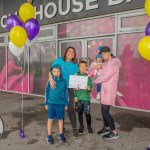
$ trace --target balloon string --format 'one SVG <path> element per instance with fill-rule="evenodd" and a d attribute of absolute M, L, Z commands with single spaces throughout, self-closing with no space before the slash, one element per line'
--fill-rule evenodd
<path fill-rule="evenodd" d="M 23 97 L 24 96 L 23 93 L 23 86 L 24 86 L 23 82 L 24 76 L 23 78 L 24 70 L 23 65 L 21 60 L 19 56 L 18 58 L 18 63 L 20 67 L 21 73 L 21 88 L 22 94 L 21 107 L 21 129 L 24 130 L 24 112 L 23 108 L 24 104 Z M 24 63 L 24 68 L 25 66 L 25 61 Z"/>

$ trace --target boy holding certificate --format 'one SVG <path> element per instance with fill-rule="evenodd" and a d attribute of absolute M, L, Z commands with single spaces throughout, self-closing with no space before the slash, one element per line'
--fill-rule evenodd
<path fill-rule="evenodd" d="M 91 122 L 90 105 L 90 100 L 91 100 L 90 96 L 90 92 L 91 92 L 93 87 L 92 78 L 90 77 L 88 77 L 87 87 L 86 85 L 85 89 L 75 88 L 74 95 L 74 100 L 76 103 L 78 113 L 78 117 L 80 126 L 78 132 L 80 134 L 82 134 L 84 130 L 83 119 L 83 111 L 85 114 L 87 125 L 88 133 L 91 134 L 93 133 L 91 126 Z M 79 64 L 79 73 L 76 75 L 81 76 L 87 76 L 87 62 L 85 61 L 80 61 Z"/>

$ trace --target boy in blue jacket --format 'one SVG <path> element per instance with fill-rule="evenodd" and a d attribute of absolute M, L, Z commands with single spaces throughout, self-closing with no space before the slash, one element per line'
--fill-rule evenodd
<path fill-rule="evenodd" d="M 66 111 L 68 108 L 68 90 L 66 81 L 62 78 L 62 73 L 61 66 L 57 64 L 55 64 L 50 70 L 52 74 L 53 79 L 54 79 L 57 84 L 56 84 L 55 88 L 51 88 L 49 79 L 48 81 L 45 88 L 45 107 L 47 111 L 48 109 L 48 117 L 47 128 L 48 132 L 47 139 L 47 143 L 53 144 L 54 142 L 52 135 L 52 127 L 54 118 L 56 118 L 58 119 L 59 131 L 59 137 L 58 137 L 62 143 L 65 143 L 66 141 L 66 139 L 63 133 L 63 121 L 65 113 L 65 109 Z"/>

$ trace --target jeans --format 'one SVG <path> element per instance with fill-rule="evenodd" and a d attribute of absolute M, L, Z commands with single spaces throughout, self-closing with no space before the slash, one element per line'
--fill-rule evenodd
<path fill-rule="evenodd" d="M 111 130 L 115 130 L 115 126 L 114 121 L 112 117 L 109 112 L 110 108 L 110 105 L 107 105 L 101 104 L 101 111 L 103 118 L 104 126 L 106 127 L 110 127 Z"/>
<path fill-rule="evenodd" d="M 90 106 L 90 102 L 86 102 L 80 101 L 78 103 L 78 117 L 80 125 L 80 128 L 83 129 L 84 129 L 83 120 L 83 111 L 85 114 L 87 124 L 87 128 L 91 128 L 91 121 Z"/>
<path fill-rule="evenodd" d="M 101 92 L 101 84 L 99 84 L 101 83 L 97 84 L 97 92 Z"/>

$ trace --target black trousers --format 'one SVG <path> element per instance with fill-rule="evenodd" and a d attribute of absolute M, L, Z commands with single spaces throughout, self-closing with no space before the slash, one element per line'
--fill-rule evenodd
<path fill-rule="evenodd" d="M 67 110 L 69 118 L 69 119 L 71 123 L 71 125 L 73 129 L 76 128 L 76 115 L 74 107 L 74 89 L 69 88 L 68 91 L 69 96 L 69 100 L 68 111 Z"/>
<path fill-rule="evenodd" d="M 107 105 L 101 104 L 101 111 L 103 119 L 104 125 L 106 127 L 110 127 L 111 130 L 115 130 L 115 126 L 114 121 L 112 117 L 109 112 L 110 110 L 110 105 Z"/>
<path fill-rule="evenodd" d="M 91 121 L 90 106 L 90 102 L 87 102 L 79 101 L 77 105 L 78 107 L 78 117 L 80 125 L 80 128 L 83 129 L 84 129 L 83 118 L 83 112 L 84 112 L 86 119 L 87 124 L 87 128 L 91 128 Z"/>

